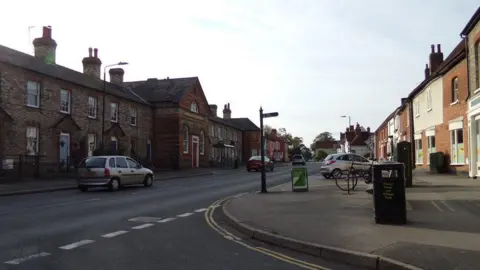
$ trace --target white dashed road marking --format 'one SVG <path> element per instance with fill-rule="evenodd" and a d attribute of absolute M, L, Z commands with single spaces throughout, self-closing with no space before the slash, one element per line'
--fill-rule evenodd
<path fill-rule="evenodd" d="M 124 234 L 128 233 L 128 231 L 127 231 L 122 230 L 118 231 L 102 235 L 103 238 L 111 238 Z"/>
<path fill-rule="evenodd" d="M 443 212 L 443 209 L 433 201 L 431 201 L 432 204 L 438 211 Z"/>
<path fill-rule="evenodd" d="M 162 220 L 156 221 L 159 223 L 164 223 L 172 221 L 176 219 L 177 218 L 167 218 Z"/>
<path fill-rule="evenodd" d="M 444 201 L 442 200 L 441 202 L 449 211 L 454 212 L 456 211 L 449 205 Z"/>
<path fill-rule="evenodd" d="M 132 229 L 136 229 L 137 230 L 147 228 L 155 225 L 151 223 L 147 223 L 145 224 L 132 227 Z"/>
<path fill-rule="evenodd" d="M 29 260 L 36 258 L 45 257 L 50 255 L 50 253 L 42 252 L 41 253 L 33 254 L 25 257 L 14 259 L 15 260 L 6 261 L 5 264 L 17 265 L 26 261 Z"/>
<path fill-rule="evenodd" d="M 202 208 L 200 209 L 194 210 L 194 212 L 199 213 L 203 212 L 207 210 L 207 208 Z"/>
<path fill-rule="evenodd" d="M 183 214 L 177 215 L 177 217 L 187 217 L 191 215 L 193 215 L 193 213 L 185 213 Z"/>
<path fill-rule="evenodd" d="M 59 247 L 61 249 L 65 250 L 69 250 L 85 245 L 95 242 L 92 240 L 83 240 L 78 242 L 77 242 L 67 245 Z"/>
<path fill-rule="evenodd" d="M 145 223 L 153 222 L 163 219 L 160 217 L 148 217 L 142 216 L 144 217 L 136 217 L 129 219 L 128 220 L 128 221 L 139 222 L 147 222 Z"/>

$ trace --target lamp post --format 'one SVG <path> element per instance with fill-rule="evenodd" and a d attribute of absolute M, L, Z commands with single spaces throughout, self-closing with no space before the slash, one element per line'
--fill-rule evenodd
<path fill-rule="evenodd" d="M 345 152 L 350 152 L 349 150 L 347 151 L 347 144 L 349 149 L 350 148 L 350 144 L 349 146 L 348 141 L 347 133 L 345 133 Z M 348 115 L 343 115 L 339 117 L 344 118 L 348 118 L 348 130 L 350 129 L 351 123 L 351 117 Z"/>
<path fill-rule="evenodd" d="M 348 123 L 349 123 L 348 127 L 352 126 L 351 125 L 351 117 L 347 115 L 343 115 L 339 117 L 344 118 L 348 118 Z"/>
<path fill-rule="evenodd" d="M 260 140 L 261 140 L 260 144 L 261 150 L 261 189 L 260 193 L 267 193 L 266 183 L 265 160 L 265 154 L 264 150 L 265 146 L 264 138 L 263 119 L 263 118 L 276 117 L 280 114 L 278 112 L 266 113 L 264 115 L 262 107 L 260 107 L 260 131 L 261 135 Z"/>
<path fill-rule="evenodd" d="M 126 62 L 118 62 L 118 63 L 107 65 L 104 67 L 103 82 L 103 88 L 102 107 L 102 126 L 101 131 L 102 131 L 101 136 L 101 140 L 102 152 L 104 149 L 104 140 L 105 122 L 105 118 L 106 94 L 106 74 L 107 68 L 109 68 L 115 66 L 119 66 L 128 65 L 128 63 Z"/>

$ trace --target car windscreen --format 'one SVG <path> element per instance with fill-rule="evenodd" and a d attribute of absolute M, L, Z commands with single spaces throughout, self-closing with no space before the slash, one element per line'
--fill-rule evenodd
<path fill-rule="evenodd" d="M 259 156 L 253 156 L 248 160 L 250 161 L 255 160 L 259 160 L 262 158 Z"/>
<path fill-rule="evenodd" d="M 293 158 L 296 159 L 301 159 L 304 157 L 301 155 L 294 155 Z"/>
<path fill-rule="evenodd" d="M 89 169 L 96 168 L 105 168 L 106 158 L 100 157 L 92 157 L 94 158 L 89 158 L 85 159 L 79 164 L 79 168 L 85 168 Z"/>
<path fill-rule="evenodd" d="M 329 154 L 331 155 L 329 155 L 323 160 L 326 161 L 333 159 L 335 155 Z"/>

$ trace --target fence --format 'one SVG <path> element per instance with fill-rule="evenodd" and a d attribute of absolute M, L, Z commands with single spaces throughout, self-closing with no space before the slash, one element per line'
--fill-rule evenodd
<path fill-rule="evenodd" d="M 2 163 L 0 169 L 0 181 L 18 181 L 32 179 L 43 179 L 66 178 L 74 178 L 76 175 L 76 171 L 75 164 L 70 157 L 68 157 L 60 161 L 53 162 L 48 160 L 47 156 L 33 155 L 19 155 L 17 156 L 5 156 L 1 159 Z"/>

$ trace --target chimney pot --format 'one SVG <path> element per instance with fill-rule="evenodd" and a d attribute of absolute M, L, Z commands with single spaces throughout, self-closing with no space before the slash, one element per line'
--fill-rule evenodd
<path fill-rule="evenodd" d="M 101 72 L 101 67 L 102 63 L 100 59 L 98 57 L 98 50 L 97 48 L 93 49 L 94 53 L 94 58 L 92 55 L 92 49 L 90 46 L 88 50 L 89 54 L 88 57 L 84 57 L 82 61 L 83 65 L 83 72 L 84 74 L 98 78 L 100 78 Z"/>
<path fill-rule="evenodd" d="M 45 62 L 50 63 L 55 63 L 57 43 L 52 38 L 52 30 L 50 26 L 43 26 L 42 31 L 42 36 L 34 39 L 33 42 L 35 53 L 35 57 L 42 58 Z"/>
<path fill-rule="evenodd" d="M 437 52 L 440 53 L 441 53 L 441 44 L 437 44 Z"/>
<path fill-rule="evenodd" d="M 98 50 L 96 47 L 94 50 L 94 57 L 97 58 L 98 58 Z"/>
<path fill-rule="evenodd" d="M 42 36 L 43 38 L 47 38 L 48 36 L 49 28 L 45 26 L 43 27 Z"/>
<path fill-rule="evenodd" d="M 92 50 L 91 46 L 88 50 L 89 54 L 89 57 L 92 57 Z"/>
<path fill-rule="evenodd" d="M 435 47 L 432 43 L 431 48 L 431 53 L 435 53 Z"/>

